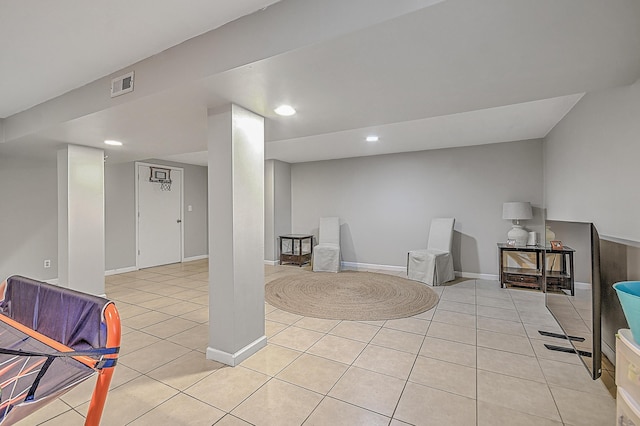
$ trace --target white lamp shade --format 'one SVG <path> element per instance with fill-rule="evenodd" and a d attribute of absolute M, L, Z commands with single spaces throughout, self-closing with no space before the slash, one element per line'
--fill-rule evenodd
<path fill-rule="evenodd" d="M 533 217 L 531 205 L 529 202 L 507 202 L 503 204 L 503 219 L 512 220 L 523 220 L 530 219 Z"/>

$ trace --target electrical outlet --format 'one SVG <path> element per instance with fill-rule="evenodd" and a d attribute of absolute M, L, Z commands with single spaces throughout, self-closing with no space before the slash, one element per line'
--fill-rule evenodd
<path fill-rule="evenodd" d="M 51 260 L 47 259 L 48 260 L 44 260 L 44 268 L 50 268 L 51 266 Z"/>

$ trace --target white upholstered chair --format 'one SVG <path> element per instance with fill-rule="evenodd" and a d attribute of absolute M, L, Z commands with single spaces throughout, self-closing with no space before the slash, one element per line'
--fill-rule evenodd
<path fill-rule="evenodd" d="M 455 220 L 454 218 L 434 218 L 431 223 L 427 247 L 427 250 L 413 250 L 408 253 L 407 266 L 407 274 L 409 279 L 423 282 L 433 286 L 442 284 L 455 278 L 451 251 L 452 247 L 453 231 Z"/>
<path fill-rule="evenodd" d="M 320 219 L 318 245 L 314 246 L 313 253 L 313 272 L 339 272 L 340 268 L 340 226 L 338 217 L 324 217 Z"/>

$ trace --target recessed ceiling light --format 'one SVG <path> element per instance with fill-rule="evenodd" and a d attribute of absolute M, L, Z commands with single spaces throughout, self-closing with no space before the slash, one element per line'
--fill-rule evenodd
<path fill-rule="evenodd" d="M 122 146 L 123 144 L 122 142 L 114 140 L 105 140 L 104 143 L 108 145 L 117 146 Z"/>
<path fill-rule="evenodd" d="M 296 111 L 292 106 L 284 104 L 279 106 L 274 110 L 278 115 L 285 116 L 291 116 L 297 113 L 296 112 Z"/>
<path fill-rule="evenodd" d="M 375 142 L 379 141 L 379 137 L 375 135 L 369 135 L 371 136 L 367 136 L 366 139 L 367 142 Z"/>

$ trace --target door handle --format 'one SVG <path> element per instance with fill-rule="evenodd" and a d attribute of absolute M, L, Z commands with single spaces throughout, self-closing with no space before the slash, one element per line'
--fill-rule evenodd
<path fill-rule="evenodd" d="M 181 223 L 183 221 L 181 219 L 177 219 L 177 223 Z"/>

